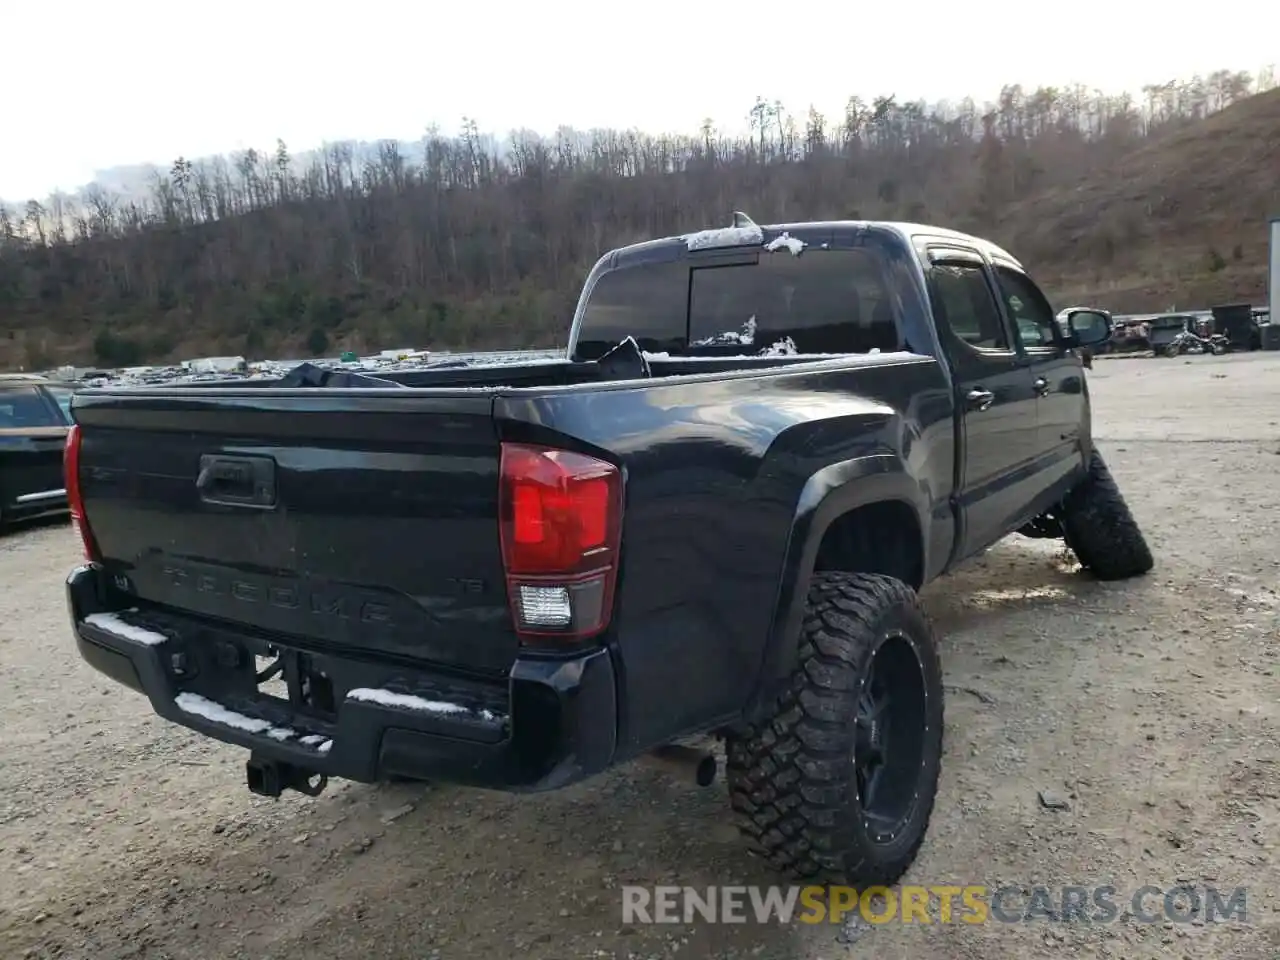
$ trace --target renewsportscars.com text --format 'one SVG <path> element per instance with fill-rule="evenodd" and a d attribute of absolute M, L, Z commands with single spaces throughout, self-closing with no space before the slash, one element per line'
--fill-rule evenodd
<path fill-rule="evenodd" d="M 624 924 L 676 923 L 842 923 L 856 916 L 869 923 L 965 924 L 1047 922 L 1112 923 L 1127 915 L 1142 923 L 1247 921 L 1247 889 L 1240 887 L 1222 891 L 1212 887 L 1145 885 L 1126 893 L 1111 885 L 1046 887 L 963 885 L 903 886 L 896 889 L 810 886 L 622 887 Z"/>

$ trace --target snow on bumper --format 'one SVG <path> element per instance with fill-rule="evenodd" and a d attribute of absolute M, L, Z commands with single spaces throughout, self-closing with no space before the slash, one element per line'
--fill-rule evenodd
<path fill-rule="evenodd" d="M 255 654 L 262 655 L 263 642 L 208 621 L 154 611 L 101 611 L 102 575 L 91 565 L 74 570 L 67 582 L 68 604 L 79 653 L 91 666 L 118 682 L 146 694 L 158 715 L 215 739 L 250 749 L 256 755 L 333 777 L 373 783 L 394 776 L 524 791 L 559 787 L 605 768 L 611 761 L 616 743 L 616 699 L 613 667 L 608 651 L 599 650 L 572 661 L 516 660 L 508 677 L 485 682 L 442 678 L 425 666 L 419 670 L 335 654 L 306 653 L 308 660 L 332 679 L 338 700 L 328 712 L 302 708 L 258 693 L 253 674 Z M 214 656 L 215 643 L 243 650 L 246 655 L 233 667 Z"/>

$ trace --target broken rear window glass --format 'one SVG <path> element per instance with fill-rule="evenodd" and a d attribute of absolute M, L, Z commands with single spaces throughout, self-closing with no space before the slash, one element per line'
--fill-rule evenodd
<path fill-rule="evenodd" d="M 775 252 L 761 252 L 757 262 L 727 265 L 699 264 L 696 260 L 628 267 L 601 275 L 585 306 L 577 353 L 583 359 L 596 359 L 627 336 L 634 336 L 643 350 L 684 354 L 856 353 L 899 350 L 901 339 L 877 252 L 869 250 L 822 250 L 809 247 L 797 256 L 784 246 Z"/>
<path fill-rule="evenodd" d="M 876 253 L 868 250 L 808 250 L 797 256 L 784 251 L 762 255 L 757 264 L 693 267 L 689 332 L 691 348 L 738 343 L 753 353 L 790 338 L 799 353 L 859 353 L 877 349 L 886 352 L 898 349 L 900 341 L 893 308 Z"/>

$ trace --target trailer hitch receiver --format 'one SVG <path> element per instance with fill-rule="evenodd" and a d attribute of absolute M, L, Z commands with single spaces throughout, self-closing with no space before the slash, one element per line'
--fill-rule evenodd
<path fill-rule="evenodd" d="M 247 784 L 250 791 L 258 795 L 277 798 L 286 790 L 294 790 L 312 797 L 320 795 L 327 785 L 327 776 L 289 764 L 252 754 L 246 765 Z"/>

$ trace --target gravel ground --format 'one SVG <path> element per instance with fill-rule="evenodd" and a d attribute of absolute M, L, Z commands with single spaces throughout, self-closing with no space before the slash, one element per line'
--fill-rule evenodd
<path fill-rule="evenodd" d="M 524 799 L 448 787 L 334 785 L 321 798 L 253 798 L 243 786 L 243 753 L 160 722 L 142 698 L 112 684 L 78 661 L 69 639 L 60 581 L 78 553 L 65 524 L 28 527 L 0 540 L 0 957 L 125 958 L 423 958 L 568 957 L 1038 958 L 1051 956 L 1265 958 L 1280 957 L 1280 749 L 1276 736 L 1280 691 L 1280 560 L 1280 355 L 1257 354 L 1222 358 L 1100 360 L 1090 374 L 1097 436 L 1157 555 L 1157 570 L 1137 582 L 1102 585 L 1075 571 L 1057 543 L 1012 539 L 924 593 L 943 636 L 949 698 L 947 752 L 938 807 L 926 846 L 907 882 L 1035 886 L 1113 884 L 1121 901 L 1142 885 L 1248 886 L 1248 920 L 1204 924 L 1074 923 L 622 926 L 620 885 L 768 883 L 777 879 L 744 853 L 727 821 L 723 785 L 701 790 L 650 766 L 634 765 L 560 793 Z"/>

